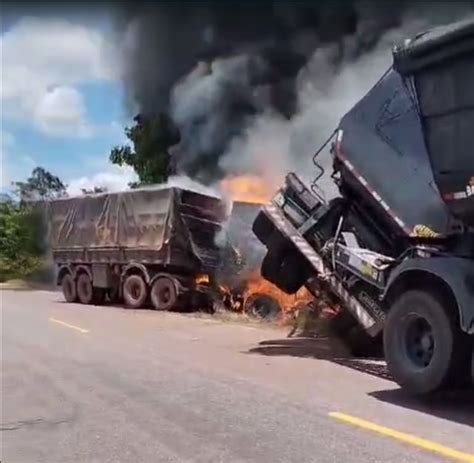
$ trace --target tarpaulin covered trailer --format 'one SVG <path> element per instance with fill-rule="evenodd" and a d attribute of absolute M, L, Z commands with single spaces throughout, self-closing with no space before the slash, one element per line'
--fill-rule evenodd
<path fill-rule="evenodd" d="M 226 218 L 225 206 L 218 198 L 175 187 L 166 188 L 150 187 L 115 193 L 105 193 L 55 200 L 46 205 L 49 227 L 49 238 L 54 260 L 58 267 L 58 283 L 62 285 L 66 299 L 72 301 L 79 300 L 85 303 L 102 301 L 106 294 L 122 293 L 127 304 L 134 307 L 142 305 L 150 295 L 155 308 L 169 308 L 177 302 L 181 293 L 187 293 L 193 289 L 196 275 L 203 274 L 212 275 L 219 263 L 220 250 L 215 239 Z"/>

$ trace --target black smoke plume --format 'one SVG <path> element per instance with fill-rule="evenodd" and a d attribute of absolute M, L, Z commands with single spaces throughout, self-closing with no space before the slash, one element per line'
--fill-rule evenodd
<path fill-rule="evenodd" d="M 183 2 L 135 3 L 124 11 L 125 46 L 125 81 L 129 105 L 145 117 L 151 117 L 163 111 L 169 112 L 180 130 L 181 142 L 171 150 L 177 172 L 209 183 L 230 172 L 222 167 L 221 158 L 231 149 L 231 144 L 247 130 L 260 114 L 269 114 L 281 120 L 290 120 L 299 110 L 297 80 L 318 49 L 328 49 L 320 72 L 327 77 L 327 65 L 334 69 L 372 50 L 386 32 L 400 26 L 407 11 L 417 7 L 423 14 L 434 5 L 414 6 L 402 1 L 340 1 L 330 0 L 309 3 L 301 2 L 284 3 L 278 2 Z M 317 79 L 319 70 L 313 68 L 312 77 Z"/>

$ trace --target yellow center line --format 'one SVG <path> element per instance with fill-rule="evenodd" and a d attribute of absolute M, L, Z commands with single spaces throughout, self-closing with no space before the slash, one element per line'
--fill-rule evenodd
<path fill-rule="evenodd" d="M 82 333 L 89 333 L 89 330 L 73 325 L 57 319 L 53 318 L 49 318 L 50 321 L 67 327 L 73 329 Z"/>
<path fill-rule="evenodd" d="M 416 436 L 391 429 L 362 419 L 338 412 L 330 412 L 329 416 L 341 421 L 397 440 L 412 445 L 453 460 L 470 463 L 474 463 L 474 454 L 469 454 L 458 451 Z"/>

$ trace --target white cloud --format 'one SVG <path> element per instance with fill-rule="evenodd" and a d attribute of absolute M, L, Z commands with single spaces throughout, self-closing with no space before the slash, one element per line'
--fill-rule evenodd
<path fill-rule="evenodd" d="M 76 135 L 84 136 L 83 126 L 85 111 L 76 94 L 76 115 L 70 108 L 60 118 L 56 107 L 53 118 L 48 108 L 56 102 L 58 97 L 65 97 L 64 87 L 76 91 L 73 87 L 78 84 L 96 81 L 113 80 L 117 72 L 110 46 L 100 31 L 62 19 L 52 19 L 24 17 L 0 36 L 0 46 L 2 83 L 0 93 L 3 107 L 2 112 L 5 117 L 15 117 L 26 122 L 33 120 L 39 129 L 51 134 L 63 134 L 64 117 L 77 125 Z M 57 122 L 59 126 L 57 130 L 52 127 Z M 69 104 L 72 94 L 69 90 Z M 77 110 L 82 111 L 77 118 Z"/>
<path fill-rule="evenodd" d="M 128 188 L 129 183 L 137 180 L 137 176 L 132 169 L 128 167 L 108 166 L 107 170 L 89 176 L 85 176 L 70 180 L 68 183 L 67 191 L 69 195 L 73 196 L 82 194 L 82 189 L 86 189 L 90 190 L 96 187 L 104 188 L 110 192 L 124 190 Z"/>
<path fill-rule="evenodd" d="M 34 114 L 34 120 L 37 127 L 44 133 L 55 136 L 75 136 L 86 137 L 92 135 L 92 128 L 86 120 L 86 110 L 82 96 L 77 90 L 71 87 L 61 86 L 48 91 L 37 104 Z"/>

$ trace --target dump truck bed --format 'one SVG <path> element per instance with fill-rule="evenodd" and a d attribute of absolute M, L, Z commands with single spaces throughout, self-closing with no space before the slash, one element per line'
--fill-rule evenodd
<path fill-rule="evenodd" d="M 225 218 L 225 209 L 221 201 L 217 198 L 178 188 L 164 188 L 150 187 L 116 193 L 108 193 L 56 200 L 48 204 L 47 211 L 50 226 L 49 235 L 54 259 L 57 263 L 72 262 L 111 262 L 124 263 L 133 261 L 177 267 L 197 271 L 209 271 L 215 268 L 219 261 L 219 249 L 215 241 L 216 234 L 220 231 L 222 223 Z"/>
<path fill-rule="evenodd" d="M 374 203 L 374 207 L 386 215 L 388 228 L 394 226 L 399 234 L 413 235 L 415 227 L 423 226 L 440 235 L 448 235 L 464 232 L 465 228 L 474 226 L 474 157 L 472 151 L 474 140 L 474 85 L 474 17 L 461 22 L 429 31 L 403 43 L 394 49 L 394 65 L 368 93 L 341 119 L 337 155 L 347 168 L 343 170 L 344 179 L 366 201 Z"/>

